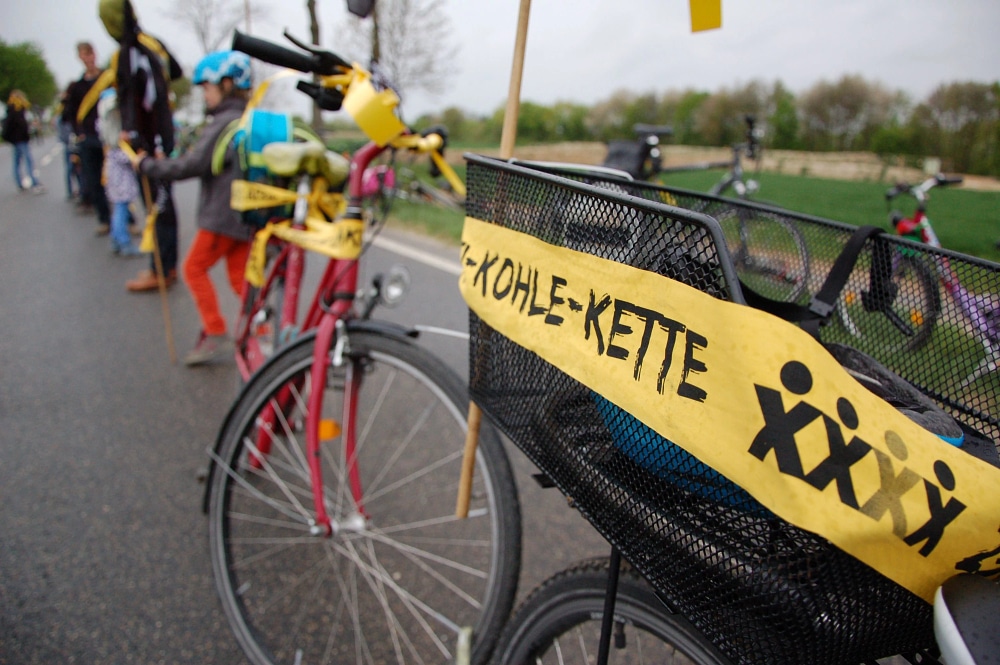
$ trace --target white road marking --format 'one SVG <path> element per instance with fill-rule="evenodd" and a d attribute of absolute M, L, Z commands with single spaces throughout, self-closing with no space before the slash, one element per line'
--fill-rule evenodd
<path fill-rule="evenodd" d="M 450 260 L 442 258 L 430 253 L 380 235 L 374 240 L 374 244 L 382 249 L 392 252 L 411 259 L 428 266 L 456 276 L 462 273 L 460 262 L 456 260 Z"/>

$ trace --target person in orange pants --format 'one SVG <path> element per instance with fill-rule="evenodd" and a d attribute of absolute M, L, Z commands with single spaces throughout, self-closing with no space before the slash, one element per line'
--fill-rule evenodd
<path fill-rule="evenodd" d="M 232 146 L 226 159 L 227 167 L 216 176 L 212 171 L 212 157 L 217 142 L 228 125 L 241 117 L 246 107 L 250 88 L 250 58 L 244 54 L 232 51 L 210 53 L 196 65 L 192 81 L 203 89 L 207 111 L 211 118 L 198 140 L 189 151 L 178 157 L 153 159 L 140 152 L 133 162 L 139 174 L 165 182 L 200 176 L 201 182 L 197 214 L 198 229 L 182 268 L 184 279 L 191 293 L 200 316 L 202 329 L 196 345 L 184 358 L 185 365 L 199 365 L 210 362 L 220 356 L 228 345 L 226 322 L 220 311 L 216 293 L 208 270 L 220 260 L 225 258 L 229 284 L 239 296 L 253 231 L 229 206 L 231 185 L 239 173 L 239 161 Z"/>
<path fill-rule="evenodd" d="M 245 267 L 251 244 L 231 237 L 198 229 L 182 268 L 183 277 L 192 295 L 199 313 L 203 328 L 203 339 L 220 339 L 225 340 L 227 331 L 226 321 L 220 311 L 214 286 L 208 272 L 221 258 L 226 260 L 226 274 L 229 284 L 236 295 L 240 296 L 244 277 Z M 185 362 L 189 364 L 199 364 L 186 357 Z"/>

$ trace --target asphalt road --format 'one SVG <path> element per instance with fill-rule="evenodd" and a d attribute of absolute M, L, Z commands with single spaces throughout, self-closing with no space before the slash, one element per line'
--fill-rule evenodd
<path fill-rule="evenodd" d="M 236 389 L 236 369 L 231 361 L 194 369 L 170 361 L 162 302 L 157 294 L 129 294 L 123 284 L 148 261 L 111 256 L 107 238 L 95 238 L 95 218 L 77 216 L 63 189 L 60 146 L 51 140 L 32 147 L 47 194 L 18 194 L 11 176 L 11 148 L 0 145 L 0 663 L 240 663 L 244 660 L 230 632 L 214 590 L 207 544 L 207 521 L 199 509 L 203 488 L 195 478 Z M 530 477 L 535 468 L 511 447 L 524 515 L 524 559 L 519 597 L 543 579 L 576 559 L 606 553 L 606 546 L 555 490 L 540 490 Z M 386 241 L 366 258 L 371 273 L 397 262 L 407 265 L 414 279 L 411 296 L 400 308 L 382 313 L 386 319 L 466 330 L 466 312 L 456 287 L 457 249 L 407 235 L 386 233 Z M 171 328 L 178 358 L 195 342 L 199 327 L 194 306 L 182 284 L 168 294 Z M 180 216 L 182 256 L 193 234 L 196 183 L 183 183 L 174 190 Z M 465 343 L 446 336 L 424 335 L 425 343 L 465 375 Z M 222 298 L 227 312 L 235 311 L 235 298 Z M 225 284 L 220 270 L 215 282 Z"/>

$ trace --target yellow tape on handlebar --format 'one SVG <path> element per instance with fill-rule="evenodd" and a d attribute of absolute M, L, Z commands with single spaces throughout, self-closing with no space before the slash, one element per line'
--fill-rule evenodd
<path fill-rule="evenodd" d="M 936 438 L 859 385 L 813 338 L 799 328 L 761 311 L 719 300 L 686 285 L 658 275 L 543 242 L 536 238 L 467 217 L 463 234 L 461 291 L 468 305 L 495 330 L 541 356 L 723 474 L 785 520 L 820 535 L 929 602 L 941 582 L 963 570 L 1000 576 L 1000 470 Z"/>
<path fill-rule="evenodd" d="M 455 172 L 445 160 L 439 151 L 433 151 L 431 155 L 432 160 L 452 187 L 454 192 L 464 199 L 466 196 L 466 189 L 464 184 Z"/>
<path fill-rule="evenodd" d="M 252 286 L 259 287 L 264 283 L 266 264 L 266 247 L 272 236 L 330 258 L 352 260 L 360 255 L 363 244 L 364 224 L 362 220 L 344 219 L 333 222 L 311 218 L 306 220 L 306 229 L 293 228 L 288 220 L 275 223 L 269 223 L 255 234 L 245 270 L 245 278 Z"/>
<path fill-rule="evenodd" d="M 357 64 L 354 65 L 354 75 L 343 102 L 344 109 L 371 140 L 381 147 L 385 146 L 393 139 L 408 130 L 395 114 L 395 110 L 399 103 L 399 97 L 391 90 L 376 91 L 370 79 L 371 75 Z"/>

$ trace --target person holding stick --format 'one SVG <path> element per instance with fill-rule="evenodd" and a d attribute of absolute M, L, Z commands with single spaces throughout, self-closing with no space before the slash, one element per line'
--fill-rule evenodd
<path fill-rule="evenodd" d="M 122 138 L 134 148 L 158 156 L 170 155 L 174 147 L 174 127 L 168 89 L 169 82 L 182 76 L 181 67 L 161 42 L 141 30 L 130 0 L 98 0 L 99 15 L 107 31 L 121 46 L 112 59 L 110 81 L 116 85 L 122 122 Z M 176 211 L 170 183 L 152 179 L 148 183 L 147 205 L 155 208 L 154 230 L 156 250 L 151 258 L 151 267 L 125 284 L 130 292 L 147 292 L 172 286 L 176 281 L 176 269 L 178 254 L 178 229 Z M 103 87 L 95 84 L 96 97 Z"/>
<path fill-rule="evenodd" d="M 198 229 L 183 266 L 183 275 L 199 313 L 202 329 L 196 345 L 183 359 L 187 366 L 206 364 L 217 358 L 227 346 L 226 322 L 220 311 L 217 296 L 208 270 L 219 261 L 225 258 L 229 285 L 238 297 L 241 292 L 253 231 L 230 206 L 231 184 L 240 172 L 239 161 L 232 146 L 227 147 L 226 168 L 216 176 L 212 171 L 212 162 L 216 146 L 226 128 L 242 116 L 247 105 L 251 84 L 251 64 L 248 55 L 233 51 L 220 51 L 205 56 L 195 67 L 192 82 L 202 88 L 210 120 L 193 146 L 181 156 L 173 158 L 151 158 L 140 150 L 132 161 L 139 174 L 161 182 L 200 177 L 201 188 L 198 201 L 197 220 Z"/>

